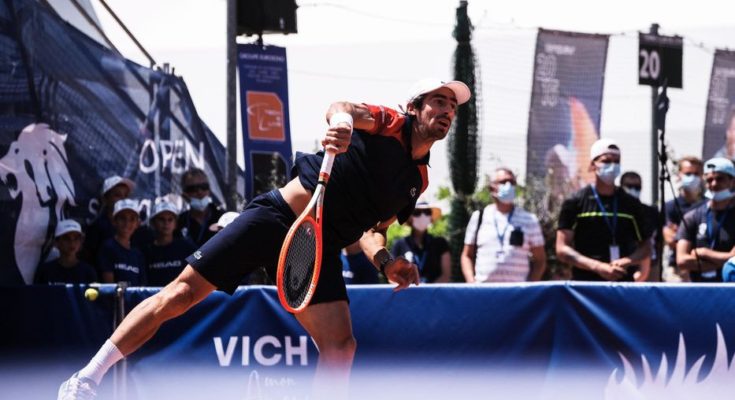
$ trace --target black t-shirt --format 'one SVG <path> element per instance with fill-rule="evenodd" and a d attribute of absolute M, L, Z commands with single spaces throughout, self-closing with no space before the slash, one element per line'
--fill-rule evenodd
<path fill-rule="evenodd" d="M 605 209 L 604 213 L 599 206 L 591 186 L 586 186 L 563 202 L 558 223 L 558 229 L 572 230 L 574 234 L 574 240 L 573 247 L 583 255 L 604 262 L 610 262 L 610 247 L 613 243 L 613 236 L 611 232 L 611 226 L 614 220 L 614 203 L 617 198 L 617 220 L 614 232 L 614 243 L 619 247 L 620 257 L 628 256 L 634 252 L 640 242 L 649 239 L 653 229 L 645 216 L 643 207 L 639 200 L 629 195 L 620 188 L 616 187 L 614 195 L 610 196 L 598 196 Z M 595 272 L 573 267 L 572 272 L 573 280 L 598 281 L 605 280 Z M 636 268 L 630 267 L 627 276 L 621 280 L 633 281 L 633 274 Z"/>
<path fill-rule="evenodd" d="M 35 276 L 34 283 L 39 284 L 52 284 L 59 283 L 82 284 L 86 284 L 98 281 L 94 267 L 84 261 L 80 261 L 75 265 L 71 267 L 65 267 L 60 264 L 59 259 L 42 264 L 36 272 Z"/>
<path fill-rule="evenodd" d="M 153 243 L 142 249 L 146 260 L 147 285 L 152 286 L 165 286 L 176 278 L 181 272 L 187 264 L 185 258 L 190 255 L 196 250 L 196 246 L 189 240 L 184 238 L 175 238 L 169 245 L 158 246 Z"/>
<path fill-rule="evenodd" d="M 423 282 L 431 283 L 437 280 L 442 274 L 441 263 L 441 258 L 443 254 L 449 251 L 449 246 L 445 238 L 433 236 L 427 233 L 424 237 L 422 248 L 418 246 L 410 235 L 402 238 L 394 242 L 391 252 L 394 257 L 403 256 L 417 265 L 419 269 L 421 278 Z M 410 257 L 406 254 L 410 252 Z"/>
<path fill-rule="evenodd" d="M 131 286 L 141 286 L 145 284 L 145 258 L 142 252 L 138 249 L 134 247 L 126 248 L 119 244 L 113 237 L 103 242 L 98 255 L 98 267 L 101 273 L 112 272 L 114 277 L 114 282 L 126 282 Z"/>
<path fill-rule="evenodd" d="M 427 168 L 429 155 L 419 160 L 413 160 L 411 154 L 411 119 L 385 107 L 368 106 L 376 124 L 372 132 L 354 130 L 348 151 L 336 156 L 324 199 L 324 238 L 333 248 L 340 249 L 358 240 L 366 230 L 397 215 L 400 222 L 404 222 L 410 215 L 420 194 L 425 190 L 428 184 Z M 297 175 L 305 188 L 313 192 L 317 183 L 324 152 L 313 154 L 297 154 L 292 175 Z"/>
<path fill-rule="evenodd" d="M 676 239 L 679 240 L 683 239 L 688 241 L 692 244 L 692 248 L 706 247 L 721 252 L 729 252 L 735 245 L 735 207 L 731 206 L 724 210 L 713 211 L 706 202 L 684 214 L 684 223 L 680 224 Z M 715 271 L 702 273 L 694 271 L 689 272 L 693 282 L 722 282 L 722 272 L 721 268 Z"/>
<path fill-rule="evenodd" d="M 668 226 L 669 223 L 680 225 L 683 216 L 691 210 L 703 204 L 706 200 L 701 199 L 693 203 L 687 203 L 684 197 L 680 195 L 675 199 L 670 200 L 665 203 L 665 222 Z M 672 251 L 669 260 L 669 265 L 676 265 L 676 251 Z M 675 200 L 678 204 L 678 210 L 675 202 Z"/>
<path fill-rule="evenodd" d="M 197 246 L 201 246 L 211 238 L 216 232 L 209 229 L 211 225 L 216 223 L 225 211 L 213 203 L 211 203 L 207 206 L 204 224 L 202 227 L 195 218 L 191 217 L 191 209 L 180 214 L 177 221 L 177 228 L 174 235 L 177 237 L 187 238 Z"/>

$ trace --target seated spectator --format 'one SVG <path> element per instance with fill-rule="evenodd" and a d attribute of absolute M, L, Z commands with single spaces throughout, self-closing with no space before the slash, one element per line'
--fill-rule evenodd
<path fill-rule="evenodd" d="M 209 229 L 213 232 L 218 232 L 223 229 L 238 217 L 241 213 L 230 211 L 224 213 L 218 220 L 215 224 L 210 225 Z"/>
<path fill-rule="evenodd" d="M 546 270 L 546 259 L 543 236 L 539 222 L 535 216 L 514 204 L 516 193 L 516 177 L 510 169 L 501 167 L 494 172 L 489 186 L 489 190 L 494 203 L 489 205 L 483 210 L 474 212 L 467 226 L 461 258 L 461 266 L 464 277 L 468 283 L 481 282 L 510 282 L 539 281 Z"/>
<path fill-rule="evenodd" d="M 59 258 L 40 266 L 36 273 L 34 283 L 39 284 L 70 283 L 75 284 L 88 284 L 97 281 L 97 276 L 94 267 L 85 262 L 78 259 L 78 253 L 81 249 L 84 237 L 81 227 L 75 220 L 60 220 L 56 226 L 54 244 L 59 252 Z"/>
<path fill-rule="evenodd" d="M 343 278 L 346 284 L 376 284 L 380 282 L 378 270 L 375 267 L 369 260 L 360 247 L 358 241 L 344 248 L 341 255 L 341 259 L 343 268 L 342 272 Z"/>
<path fill-rule="evenodd" d="M 406 222 L 411 226 L 411 234 L 394 242 L 391 252 L 395 258 L 401 256 L 418 266 L 421 282 L 432 283 L 449 282 L 451 271 L 451 258 L 447 241 L 441 237 L 434 236 L 428 233 L 429 226 L 441 217 L 441 210 L 437 207 L 432 207 L 424 200 L 420 199 L 417 203 L 412 214 Z"/>
<path fill-rule="evenodd" d="M 154 206 L 150 219 L 150 224 L 155 236 L 152 243 L 144 248 L 144 253 L 146 261 L 146 270 L 147 286 L 165 286 L 177 277 L 187 264 L 185 258 L 193 253 L 196 249 L 195 245 L 185 238 L 175 238 L 174 233 L 178 216 L 176 207 L 170 202 L 160 202 Z"/>
<path fill-rule="evenodd" d="M 723 282 L 722 268 L 735 252 L 735 203 L 733 189 L 735 185 L 735 167 L 730 159 L 722 158 L 713 158 L 704 163 L 704 176 L 707 191 L 704 196 L 710 200 L 685 214 L 677 234 L 677 254 L 676 258 L 678 266 L 681 270 L 689 271 L 692 282 Z"/>
<path fill-rule="evenodd" d="M 112 214 L 117 201 L 129 198 L 136 185 L 129 179 L 115 175 L 104 180 L 101 191 L 99 214 L 86 230 L 87 235 L 85 240 L 81 258 L 90 263 L 95 263 L 101 244 L 108 239 L 113 237 L 115 233 Z"/>
<path fill-rule="evenodd" d="M 115 203 L 113 213 L 113 224 L 115 228 L 114 236 L 104 241 L 97 256 L 98 260 L 98 267 L 101 273 L 103 283 L 125 282 L 130 286 L 141 286 L 145 284 L 145 258 L 142 252 L 131 245 L 131 237 L 140 224 L 140 220 L 138 211 L 139 205 L 137 201 L 129 199 L 123 199 Z"/>
<path fill-rule="evenodd" d="M 665 224 L 663 228 L 663 238 L 665 242 L 665 265 L 662 276 L 663 280 L 669 282 L 687 282 L 691 281 L 688 271 L 680 271 L 676 265 L 676 235 L 681 221 L 684 215 L 704 202 L 702 177 L 703 173 L 703 161 L 695 156 L 689 156 L 680 158 L 678 165 L 679 196 L 665 203 Z"/>
<path fill-rule="evenodd" d="M 189 238 L 196 246 L 201 246 L 207 241 L 216 233 L 208 229 L 212 224 L 215 224 L 225 211 L 215 204 L 211 196 L 208 178 L 203 170 L 196 168 L 191 168 L 184 173 L 181 178 L 182 196 L 188 203 L 189 209 L 179 215 L 177 231 L 177 236 Z"/>
<path fill-rule="evenodd" d="M 640 264 L 640 269 L 634 273 L 634 279 L 636 282 L 655 281 L 660 281 L 661 272 L 658 268 L 658 261 L 659 257 L 657 241 L 660 243 L 660 236 L 659 232 L 662 227 L 662 218 L 659 211 L 656 207 L 642 203 L 647 225 L 654 229 L 650 240 L 650 255 L 642 260 Z M 620 185 L 626 193 L 640 200 L 640 196 L 642 185 L 642 181 L 641 177 L 637 172 L 629 171 L 622 174 L 620 178 Z"/>

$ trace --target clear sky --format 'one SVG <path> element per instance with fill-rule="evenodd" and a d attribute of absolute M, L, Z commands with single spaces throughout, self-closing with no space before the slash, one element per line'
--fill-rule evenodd
<path fill-rule="evenodd" d="M 644 174 L 644 199 L 649 196 L 647 178 L 650 168 L 650 88 L 637 86 L 637 31 L 647 31 L 652 22 L 659 22 L 662 34 L 678 34 L 685 37 L 684 90 L 673 91 L 669 123 L 671 145 L 677 155 L 699 153 L 713 49 L 728 47 L 735 50 L 735 1 L 706 1 L 692 2 L 619 0 L 604 2 L 573 0 L 550 2 L 519 0 L 508 2 L 469 0 L 469 13 L 475 28 L 473 43 L 480 63 L 482 86 L 482 173 L 504 163 L 522 175 L 525 171 L 525 146 L 536 28 L 612 34 L 608 55 L 602 117 L 601 135 L 616 138 L 623 149 L 623 169 L 634 169 Z M 455 43 L 451 36 L 459 0 L 373 0 L 367 1 L 346 0 L 340 1 L 297 1 L 298 35 L 266 35 L 264 42 L 288 48 L 291 124 L 294 150 L 311 151 L 325 130 L 324 112 L 332 100 L 364 101 L 394 106 L 403 101 L 408 87 L 415 79 L 427 76 L 450 78 L 451 58 Z M 225 89 L 225 0 L 107 0 L 109 4 L 160 64 L 168 61 L 187 82 L 200 115 L 224 143 L 226 131 Z M 96 1 L 92 1 L 105 30 L 124 55 L 147 66 L 147 61 Z M 432 153 L 429 194 L 435 193 L 438 185 L 449 185 L 445 146 L 439 144 Z M 242 37 L 239 42 L 249 42 L 255 39 Z"/>

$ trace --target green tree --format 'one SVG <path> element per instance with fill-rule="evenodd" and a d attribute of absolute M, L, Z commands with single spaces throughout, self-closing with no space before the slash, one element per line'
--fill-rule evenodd
<path fill-rule="evenodd" d="M 451 202 L 451 210 L 448 218 L 447 227 L 452 258 L 452 275 L 454 281 L 461 281 L 460 258 L 466 226 L 469 220 L 470 212 L 474 207 L 472 203 L 472 197 L 477 181 L 477 164 L 479 152 L 478 122 L 477 109 L 479 102 L 476 77 L 476 71 L 477 61 L 471 45 L 471 39 L 473 27 L 467 13 L 468 1 L 462 0 L 456 12 L 457 22 L 453 34 L 457 44 L 453 57 L 454 79 L 464 82 L 468 85 L 473 95 L 469 101 L 458 108 L 456 118 L 448 138 L 448 153 L 451 181 L 455 195 Z"/>

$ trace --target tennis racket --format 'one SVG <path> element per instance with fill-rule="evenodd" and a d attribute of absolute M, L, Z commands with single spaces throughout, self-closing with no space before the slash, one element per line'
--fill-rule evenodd
<path fill-rule="evenodd" d="M 322 213 L 323 199 L 335 156 L 334 152 L 326 150 L 320 171 L 318 182 L 311 199 L 307 206 L 290 228 L 283 243 L 279 257 L 277 273 L 277 289 L 280 303 L 288 312 L 299 313 L 307 307 L 313 296 L 320 274 L 322 255 Z"/>

